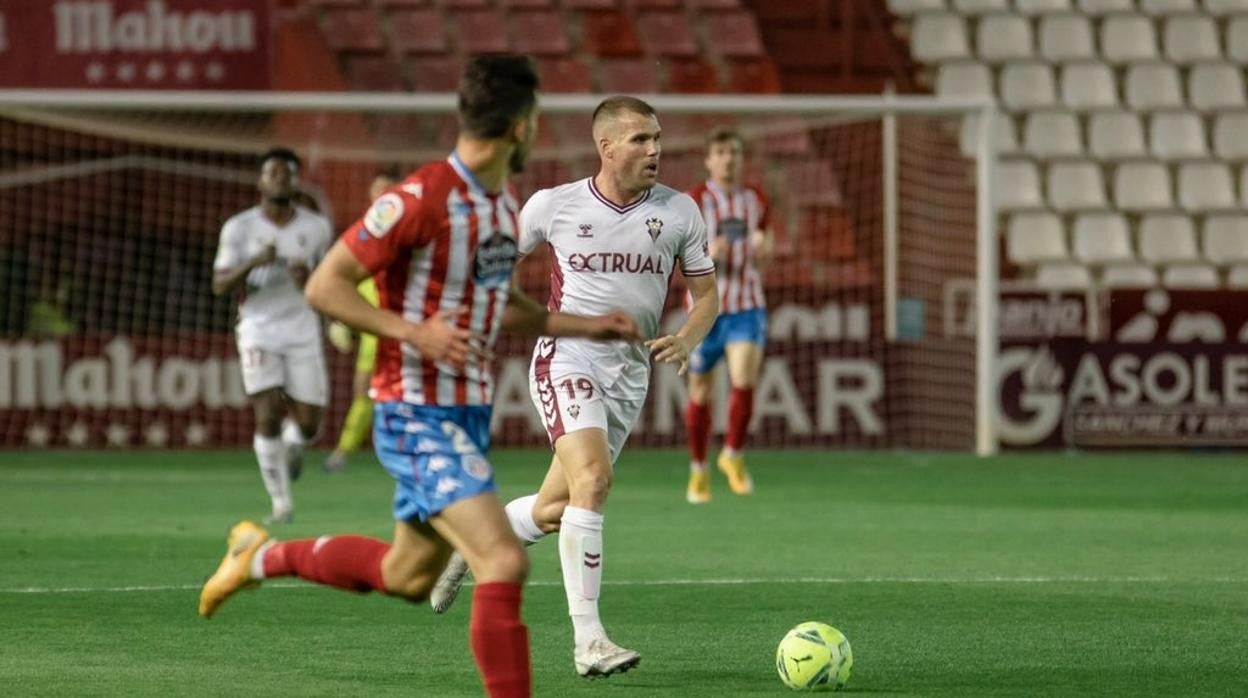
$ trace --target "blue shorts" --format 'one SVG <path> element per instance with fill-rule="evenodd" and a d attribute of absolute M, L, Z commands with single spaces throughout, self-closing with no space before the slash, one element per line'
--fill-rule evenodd
<path fill-rule="evenodd" d="M 747 342 L 755 344 L 761 348 L 765 346 L 766 340 L 767 313 L 765 308 L 754 308 L 736 313 L 719 315 L 707 336 L 690 354 L 689 371 L 696 374 L 710 373 L 723 357 L 726 345 L 736 342 Z"/>
<path fill-rule="evenodd" d="M 395 520 L 406 521 L 417 519 L 426 521 L 457 501 L 496 490 L 492 469 L 486 457 L 490 443 L 490 425 L 492 408 L 488 406 L 429 406 L 398 402 L 377 403 L 374 408 L 374 446 L 380 462 L 396 481 L 393 509 Z"/>

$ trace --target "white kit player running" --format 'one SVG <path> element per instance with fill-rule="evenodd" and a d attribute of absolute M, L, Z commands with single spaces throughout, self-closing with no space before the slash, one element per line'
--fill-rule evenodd
<path fill-rule="evenodd" d="M 719 309 L 714 265 L 708 254 L 706 228 L 697 205 L 689 196 L 657 182 L 661 130 L 653 107 L 632 97 L 613 97 L 603 101 L 593 113 L 593 136 L 602 161 L 599 175 L 536 193 L 522 209 L 520 250 L 523 255 L 548 242 L 554 250 L 550 309 L 579 314 L 600 314 L 620 307 L 634 315 L 646 346 L 625 342 L 590 342 L 577 339 L 539 338 L 531 364 L 530 389 L 556 454 L 538 493 L 515 499 L 505 507 L 513 529 L 527 545 L 559 530 L 562 571 L 574 632 L 574 666 L 581 676 L 604 676 L 631 670 L 641 659 L 637 652 L 619 647 L 608 638 L 597 611 L 604 565 L 603 512 L 617 457 L 637 419 L 649 386 L 649 351 L 657 361 L 676 362 L 683 376 L 690 352 L 710 330 Z M 675 335 L 657 337 L 670 276 L 679 264 L 693 299 L 687 322 Z M 443 613 L 453 600 L 466 569 L 456 555 L 430 596 L 435 609 Z"/>
<path fill-rule="evenodd" d="M 325 255 L 334 236 L 327 218 L 294 204 L 300 161 L 291 150 L 276 148 L 262 155 L 258 187 L 262 200 L 260 204 L 230 217 L 223 226 L 214 266 L 213 291 L 216 296 L 242 290 L 235 334 L 245 390 L 253 405 L 256 424 L 253 445 L 272 507 L 269 523 L 287 523 L 294 517 L 290 482 L 300 474 L 303 443 L 316 436 L 328 398 L 328 384 L 321 337 L 321 317 L 307 304 L 302 291 L 311 271 Z"/>

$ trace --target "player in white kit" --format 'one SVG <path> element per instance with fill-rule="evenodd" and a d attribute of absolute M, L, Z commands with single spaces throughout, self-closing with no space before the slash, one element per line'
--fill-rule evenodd
<path fill-rule="evenodd" d="M 316 436 L 328 398 L 328 384 L 321 337 L 321 318 L 304 300 L 303 289 L 311 271 L 324 256 L 334 238 L 329 221 L 321 215 L 293 203 L 301 163 L 293 151 L 277 148 L 262 155 L 258 188 L 262 202 L 230 218 L 223 226 L 213 269 L 212 291 L 217 295 L 242 291 L 235 334 L 245 390 L 253 405 L 256 423 L 253 444 L 265 486 L 273 503 L 269 522 L 289 522 L 293 517 L 292 477 L 298 478 L 304 442 Z"/>
<path fill-rule="evenodd" d="M 636 667 L 641 656 L 610 641 L 597 613 L 603 566 L 603 510 L 613 475 L 613 465 L 638 416 L 649 386 L 651 350 L 658 361 L 677 362 L 683 376 L 690 352 L 708 332 L 718 313 L 717 286 L 702 214 L 691 197 L 657 182 L 661 130 L 653 107 L 632 97 L 612 97 L 600 103 L 593 116 L 593 134 L 602 162 L 597 176 L 539 192 L 526 203 L 520 217 L 522 255 L 547 242 L 554 250 L 550 309 L 594 316 L 620 307 L 635 316 L 646 346 L 623 342 L 592 342 L 575 339 L 542 337 L 535 346 L 530 375 L 531 392 L 556 454 L 538 493 L 511 501 L 506 509 L 514 531 L 529 545 L 558 530 L 564 582 L 574 629 L 574 666 L 581 676 L 606 676 Z M 680 266 L 693 299 L 686 324 L 674 335 L 658 336 L 670 275 Z M 448 608 L 465 573 L 461 560 L 453 558 L 430 599 L 439 613 Z"/>

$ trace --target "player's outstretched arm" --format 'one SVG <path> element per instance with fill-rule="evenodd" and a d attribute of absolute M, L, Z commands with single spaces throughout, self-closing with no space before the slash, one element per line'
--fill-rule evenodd
<path fill-rule="evenodd" d="M 599 340 L 639 340 L 639 329 L 635 319 L 625 311 L 615 310 L 601 316 L 587 317 L 560 312 L 550 312 L 524 293 L 513 284 L 502 322 L 503 329 L 512 333 L 531 336 L 570 337 L 582 337 Z"/>
<path fill-rule="evenodd" d="M 675 362 L 679 364 L 678 375 L 684 375 L 687 371 L 689 353 L 706 337 L 719 313 L 719 297 L 716 277 L 714 273 L 686 277 L 686 283 L 693 300 L 686 322 L 676 334 L 663 336 L 646 342 L 646 346 L 655 352 L 655 361 L 660 362 Z"/>

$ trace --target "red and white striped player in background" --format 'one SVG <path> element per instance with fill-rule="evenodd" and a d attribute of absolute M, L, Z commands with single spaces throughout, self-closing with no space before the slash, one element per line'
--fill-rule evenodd
<path fill-rule="evenodd" d="M 692 503 L 705 503 L 711 499 L 710 477 L 707 465 L 715 366 L 726 357 L 731 386 L 727 430 L 718 463 L 734 493 L 745 496 L 753 492 L 753 483 L 745 464 L 744 451 L 748 427 L 753 412 L 754 390 L 760 372 L 766 339 L 767 318 L 761 273 L 772 260 L 774 237 L 769 227 L 769 203 L 761 187 L 743 183 L 744 141 L 736 131 L 721 126 L 708 135 L 705 163 L 710 179 L 687 192 L 699 205 L 707 224 L 710 253 L 716 264 L 721 312 L 709 334 L 689 355 L 689 399 L 685 413 L 691 460 L 691 470 L 686 499 Z"/>

